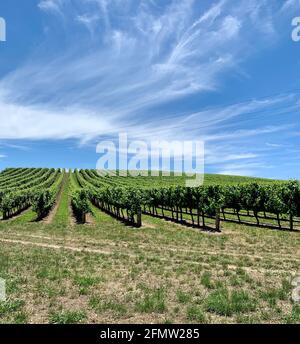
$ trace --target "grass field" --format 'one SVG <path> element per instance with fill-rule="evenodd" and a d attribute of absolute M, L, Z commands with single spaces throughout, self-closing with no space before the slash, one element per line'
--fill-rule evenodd
<path fill-rule="evenodd" d="M 73 219 L 69 203 L 69 188 L 75 181 L 67 175 L 58 198 L 59 202 L 47 219 L 36 223 L 31 208 L 10 220 L 0 221 L 0 277 L 6 280 L 7 292 L 7 302 L 0 302 L 0 323 L 287 323 L 300 323 L 300 305 L 291 301 L 292 277 L 299 275 L 300 243 L 299 233 L 279 231 L 228 223 L 222 223 L 222 233 L 206 232 L 148 216 L 143 216 L 143 227 L 138 229 L 125 225 L 94 207 L 86 225 L 77 225 Z M 213 182 L 218 178 L 224 182 L 233 182 L 236 177 L 209 176 L 207 182 Z"/>

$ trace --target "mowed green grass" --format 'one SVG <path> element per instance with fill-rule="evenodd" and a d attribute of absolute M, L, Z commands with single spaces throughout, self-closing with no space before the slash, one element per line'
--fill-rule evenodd
<path fill-rule="evenodd" d="M 299 266 L 300 254 L 299 250 L 300 238 L 299 233 L 284 232 L 225 223 L 221 233 L 209 233 L 143 215 L 144 226 L 139 229 L 128 227 L 93 207 L 93 221 L 86 225 L 75 225 L 66 220 L 69 209 L 67 193 L 69 178 L 62 192 L 60 204 L 51 224 L 29 222 L 30 210 L 18 218 L 0 223 L 0 277 L 5 279 L 7 284 L 7 302 L 0 302 L 0 323 L 210 323 L 300 323 L 300 305 L 291 301 L 292 286 L 291 282 L 294 276 L 300 275 Z"/>
<path fill-rule="evenodd" d="M 67 227 L 34 223 L 22 224 L 0 225 L 0 276 L 7 281 L 7 302 L 0 302 L 0 323 L 11 323 L 148 323 L 296 323 L 300 321 L 300 306 L 291 301 L 291 278 L 299 273 L 299 252 L 300 236 L 296 233 L 283 232 L 229 225 L 225 225 L 221 234 L 206 233 L 150 217 L 144 218 L 145 226 L 140 229 L 130 228 L 95 209 L 95 223 L 91 225 L 79 225 Z"/>
<path fill-rule="evenodd" d="M 61 226 L 65 227 L 68 225 L 69 221 L 70 213 L 69 215 L 70 209 L 69 205 L 70 199 L 69 200 L 70 192 L 70 175 L 69 173 L 65 173 L 62 186 L 62 189 L 59 195 L 58 200 L 58 205 L 53 218 L 52 224 L 55 226 Z"/>
<path fill-rule="evenodd" d="M 218 184 L 234 184 L 251 182 L 264 183 L 275 182 L 275 180 L 273 179 L 260 178 L 254 177 L 236 176 L 230 175 L 210 174 L 205 174 L 204 177 L 204 183 L 205 185 Z"/>

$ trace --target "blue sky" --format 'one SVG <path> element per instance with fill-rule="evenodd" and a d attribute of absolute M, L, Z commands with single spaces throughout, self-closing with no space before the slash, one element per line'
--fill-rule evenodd
<path fill-rule="evenodd" d="M 207 172 L 282 178 L 300 178 L 300 42 L 291 41 L 292 18 L 300 15 L 300 0 L 215 0 L 25 0 L 1 0 L 0 14 L 7 22 L 7 42 L 0 42 L 0 169 L 10 166 L 38 166 L 95 168 L 97 160 L 96 144 L 103 139 L 115 139 L 119 132 L 127 132 L 130 139 L 205 140 L 205 168 Z"/>

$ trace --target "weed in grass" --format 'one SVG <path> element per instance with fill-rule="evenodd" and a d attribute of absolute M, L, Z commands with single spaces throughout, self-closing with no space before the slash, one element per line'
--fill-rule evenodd
<path fill-rule="evenodd" d="M 241 286 L 242 284 L 241 280 L 236 276 L 231 276 L 229 280 L 230 285 L 234 287 Z"/>
<path fill-rule="evenodd" d="M 86 313 L 81 311 L 62 311 L 60 312 L 54 312 L 50 314 L 49 318 L 49 322 L 53 324 L 75 324 L 83 322 L 86 318 Z"/>
<path fill-rule="evenodd" d="M 230 294 L 227 289 L 223 288 L 224 289 L 219 289 L 209 295 L 206 300 L 206 310 L 213 313 L 224 316 L 230 316 L 234 314 L 244 313 L 256 310 L 256 303 L 254 299 L 249 296 L 249 294 L 244 291 L 234 291 Z"/>
<path fill-rule="evenodd" d="M 256 307 L 256 303 L 254 299 L 250 297 L 248 293 L 244 291 L 233 291 L 231 297 L 231 309 L 233 313 L 242 313 L 255 311 Z"/>
<path fill-rule="evenodd" d="M 227 289 L 220 289 L 213 292 L 207 297 L 206 302 L 206 310 L 209 312 L 224 316 L 231 316 L 232 314 L 231 304 L 229 294 Z"/>
<path fill-rule="evenodd" d="M 9 280 L 9 281 L 6 286 L 6 292 L 10 294 L 19 292 L 20 290 L 20 281 L 22 284 L 22 279 L 21 279 L 15 278 L 17 279 Z"/>
<path fill-rule="evenodd" d="M 131 280 L 132 280 L 136 279 L 139 274 L 140 274 L 141 270 L 141 268 L 137 266 L 133 266 L 132 265 L 131 270 L 129 275 Z"/>
<path fill-rule="evenodd" d="M 239 267 L 236 271 L 236 275 L 243 281 L 246 283 L 250 283 L 249 284 L 253 282 L 253 280 L 245 270 Z"/>
<path fill-rule="evenodd" d="M 172 276 L 172 272 L 166 272 L 162 270 L 164 269 L 160 269 L 157 271 L 160 271 L 155 274 L 160 275 L 161 275 L 165 277 L 166 278 L 171 278 Z"/>
<path fill-rule="evenodd" d="M 241 324 L 259 324 L 260 322 L 261 321 L 254 316 L 244 315 L 238 314 L 240 315 L 237 315 L 236 319 L 236 323 Z"/>
<path fill-rule="evenodd" d="M 96 285 L 100 282 L 101 279 L 99 277 L 83 276 L 76 276 L 74 279 L 75 284 L 81 287 L 90 287 Z"/>
<path fill-rule="evenodd" d="M 209 272 L 204 272 L 201 278 L 201 284 L 208 289 L 214 289 L 214 284 L 211 280 L 211 273 Z"/>
<path fill-rule="evenodd" d="M 194 295 L 197 297 L 202 297 L 203 291 L 199 289 L 195 289 L 197 290 L 194 290 Z"/>
<path fill-rule="evenodd" d="M 270 307 L 275 308 L 279 300 L 279 296 L 281 289 L 269 288 L 269 289 L 261 291 L 260 294 L 261 299 L 265 301 L 269 304 Z"/>
<path fill-rule="evenodd" d="M 102 300 L 95 296 L 94 296 L 90 299 L 89 303 L 90 307 L 94 309 L 98 314 L 100 314 L 107 311 L 111 311 L 119 315 L 124 315 L 128 312 L 127 311 L 126 307 L 121 303 L 119 303 L 113 300 Z"/>
<path fill-rule="evenodd" d="M 0 302 L 0 317 L 2 317 L 19 310 L 24 306 L 25 302 L 22 300 L 16 300 L 14 301 L 8 301 Z"/>
<path fill-rule="evenodd" d="M 84 276 L 75 276 L 74 281 L 74 283 L 80 287 L 79 292 L 80 295 L 87 295 L 88 293 L 89 288 L 98 284 L 101 280 L 102 279 L 98 277 Z"/>
<path fill-rule="evenodd" d="M 191 295 L 180 290 L 178 290 L 177 293 L 177 299 L 179 303 L 185 304 L 191 301 Z"/>
<path fill-rule="evenodd" d="M 284 322 L 288 324 L 299 323 L 300 319 L 300 305 L 294 305 L 290 313 L 283 318 Z"/>
<path fill-rule="evenodd" d="M 221 280 L 217 280 L 215 283 L 215 289 L 222 289 L 224 285 L 224 284 Z"/>
<path fill-rule="evenodd" d="M 230 270 L 229 270 L 227 266 L 224 266 L 223 269 L 225 278 L 226 277 L 230 277 L 232 274 Z"/>
<path fill-rule="evenodd" d="M 180 309 L 177 305 L 176 307 L 174 307 L 173 311 L 175 315 L 179 313 Z"/>
<path fill-rule="evenodd" d="M 17 313 L 14 317 L 14 323 L 17 324 L 24 324 L 28 323 L 28 317 L 26 313 L 24 312 L 21 312 Z"/>
<path fill-rule="evenodd" d="M 239 266 L 236 270 L 236 274 L 240 276 L 244 276 L 246 274 L 245 270 L 244 270 L 240 267 Z"/>
<path fill-rule="evenodd" d="M 142 299 L 142 300 L 136 302 L 136 310 L 142 313 L 162 313 L 166 310 L 165 299 L 165 293 L 163 289 L 156 289 L 158 290 L 151 291 L 147 291 Z"/>
<path fill-rule="evenodd" d="M 291 292 L 291 282 L 287 279 L 283 279 L 281 283 L 281 287 L 278 291 L 278 296 L 280 300 L 286 300 L 288 299 Z"/>
<path fill-rule="evenodd" d="M 79 295 L 88 295 L 89 291 L 88 288 L 81 287 L 83 288 L 79 288 Z"/>
<path fill-rule="evenodd" d="M 149 290 L 149 289 L 146 283 L 142 282 L 138 282 L 137 285 L 137 289 L 139 289 L 143 291 L 145 291 Z"/>
<path fill-rule="evenodd" d="M 63 296 L 65 293 L 66 292 L 64 287 L 63 286 L 56 283 L 50 282 L 47 281 L 47 282 L 42 283 L 38 282 L 37 286 L 37 290 L 38 294 L 44 297 L 46 297 L 50 299 L 54 297 L 61 296 Z"/>
<path fill-rule="evenodd" d="M 261 314 L 261 319 L 264 321 L 269 321 L 271 318 L 271 314 L 272 313 L 268 312 L 263 311 Z"/>
<path fill-rule="evenodd" d="M 174 323 L 173 322 L 173 321 L 169 319 L 165 319 L 164 322 L 164 324 L 168 325 L 169 323 L 169 325 Z"/>
<path fill-rule="evenodd" d="M 56 266 L 44 266 L 39 269 L 36 274 L 36 277 L 40 279 L 47 279 L 51 281 L 55 281 L 60 279 L 62 276 L 61 272 L 54 267 Z"/>
<path fill-rule="evenodd" d="M 187 319 L 191 321 L 194 321 L 198 323 L 207 323 L 207 320 L 205 314 L 202 309 L 198 306 L 192 305 L 187 308 Z"/>

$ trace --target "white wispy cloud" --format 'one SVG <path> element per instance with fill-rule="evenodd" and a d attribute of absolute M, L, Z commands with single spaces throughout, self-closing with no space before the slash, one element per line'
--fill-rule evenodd
<path fill-rule="evenodd" d="M 228 161 L 235 161 L 244 160 L 253 159 L 258 157 L 258 154 L 250 153 L 245 152 L 245 153 L 230 154 L 226 155 L 218 153 L 220 154 L 218 155 L 214 154 L 209 156 L 207 162 L 211 164 L 216 163 L 222 163 Z"/>
<path fill-rule="evenodd" d="M 300 5 L 300 1 L 298 0 L 287 0 L 285 1 L 284 1 L 281 8 L 281 12 L 289 11 L 290 10 L 296 8 L 298 9 Z"/>
<path fill-rule="evenodd" d="M 174 1 L 168 6 L 162 6 L 159 11 L 154 12 L 152 2 L 141 1 L 134 14 L 130 13 L 122 1 L 78 0 L 74 1 L 78 7 L 73 7 L 71 2 L 64 0 L 44 0 L 39 3 L 39 7 L 44 10 L 54 10 L 63 14 L 67 19 L 69 15 L 74 19 L 89 27 L 98 40 L 92 42 L 87 53 L 83 51 L 80 44 L 78 50 L 76 45 L 63 50 L 49 62 L 45 56 L 39 56 L 37 61 L 32 61 L 5 78 L 0 84 L 0 91 L 13 101 L 40 103 L 61 106 L 77 103 L 79 93 L 81 104 L 95 107 L 100 112 L 109 108 L 109 112 L 122 113 L 126 116 L 134 116 L 148 107 L 152 106 L 194 93 L 215 89 L 219 83 L 218 78 L 226 71 L 234 69 L 241 56 L 241 48 L 243 40 L 242 28 L 247 14 L 250 10 L 247 6 L 244 10 L 242 5 L 234 8 L 233 14 L 228 15 L 224 8 L 225 1 L 214 4 L 203 11 L 199 10 L 198 3 L 190 0 Z M 97 4 L 97 8 L 87 10 L 86 4 Z M 98 19 L 104 17 L 105 31 Z"/>
<path fill-rule="evenodd" d="M 255 176 L 255 172 L 253 170 L 247 169 L 226 169 L 228 170 L 223 170 L 217 171 L 218 174 L 225 175 L 242 176 Z"/>
<path fill-rule="evenodd" d="M 85 143 L 102 135 L 113 135 L 124 130 L 134 138 L 183 139 L 201 139 L 206 141 L 210 148 L 226 141 L 235 142 L 286 130 L 287 126 L 283 123 L 255 125 L 250 121 L 271 110 L 273 116 L 284 115 L 288 110 L 299 111 L 296 96 L 278 96 L 220 107 L 213 106 L 209 109 L 189 110 L 178 110 L 171 104 L 190 96 L 218 90 L 222 85 L 224 75 L 229 72 L 244 77 L 248 74 L 241 66 L 242 62 L 258 50 L 266 47 L 271 35 L 276 38 L 276 23 L 283 8 L 275 7 L 273 12 L 269 10 L 269 2 L 256 0 L 233 2 L 226 0 L 201 2 L 193 0 L 148 1 L 118 0 L 41 0 L 37 7 L 49 22 L 43 50 L 47 51 L 47 38 L 51 33 L 52 16 L 55 15 L 55 33 L 59 28 L 59 19 L 67 41 L 56 53 L 52 51 L 51 59 L 45 53 L 35 52 L 22 66 L 0 79 L 0 139 L 58 139 L 75 138 Z M 249 159 L 258 159 L 259 155 L 254 149 L 249 152 L 228 147 L 222 155 L 222 161 Z M 216 149 L 211 149 L 210 159 L 217 155 Z M 172 110 L 166 109 L 166 104 L 170 104 Z"/>
<path fill-rule="evenodd" d="M 268 142 L 267 141 L 266 146 L 274 148 L 279 148 L 284 147 L 284 145 L 276 143 L 271 143 Z"/>
<path fill-rule="evenodd" d="M 86 26 L 92 36 L 94 35 L 95 30 L 95 26 L 99 20 L 100 19 L 98 15 L 97 14 L 91 15 L 87 14 L 77 15 L 76 20 L 80 23 L 81 23 Z"/>
<path fill-rule="evenodd" d="M 62 15 L 61 7 L 62 7 L 64 0 L 43 0 L 38 3 L 38 7 L 43 11 L 50 12 L 54 12 L 54 13 Z"/>
<path fill-rule="evenodd" d="M 263 162 L 248 162 L 243 164 L 239 163 L 232 163 L 223 165 L 221 169 L 216 172 L 219 174 L 227 175 L 248 176 L 255 176 L 258 169 L 271 169 L 272 165 L 271 164 L 267 164 Z"/>
<path fill-rule="evenodd" d="M 37 106 L 22 106 L 14 104 L 5 104 L 5 108 L 7 120 L 2 122 L 0 129 L 0 137 L 3 139 L 31 139 L 35 140 L 50 139 L 63 139 L 74 138 L 81 139 L 84 137 L 92 137 L 109 133 L 112 131 L 113 125 L 107 119 L 99 117 L 91 112 L 83 112 L 83 110 L 75 107 L 70 108 L 63 111 L 40 108 Z M 1 101 L 0 102 L 0 108 L 3 108 Z"/>
<path fill-rule="evenodd" d="M 19 144 L 14 143 L 5 141 L 0 141 L 0 147 L 12 149 L 17 150 L 25 151 L 29 151 L 30 149 L 30 147 L 25 145 Z"/>

